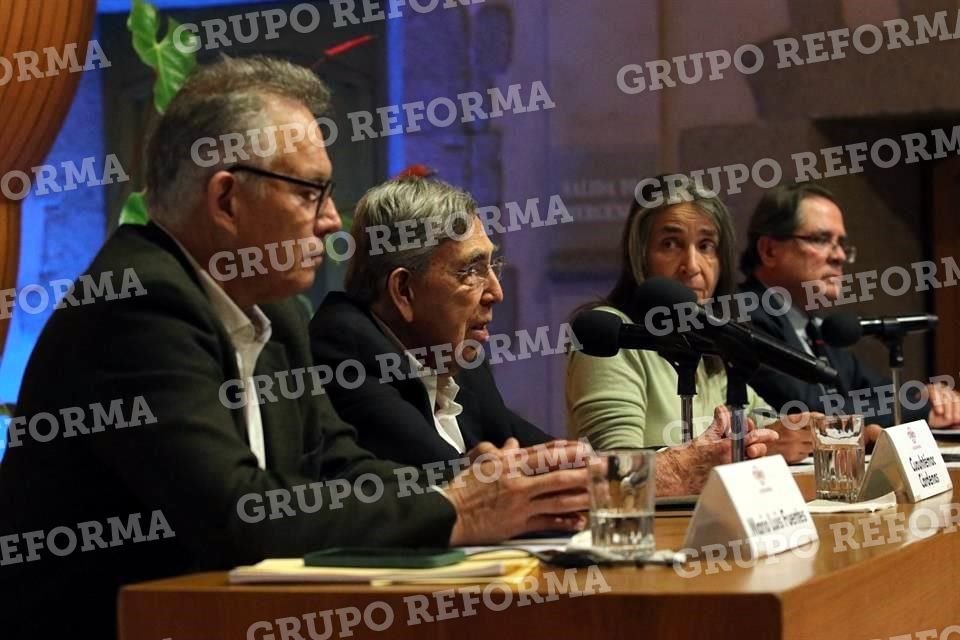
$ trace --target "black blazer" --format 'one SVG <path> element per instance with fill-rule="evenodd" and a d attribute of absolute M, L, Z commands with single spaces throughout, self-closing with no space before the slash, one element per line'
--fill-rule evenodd
<path fill-rule="evenodd" d="M 446 546 L 456 515 L 451 503 L 433 490 L 401 499 L 394 464 L 380 461 L 356 445 L 354 430 L 335 415 L 326 396 L 307 394 L 261 405 L 268 469 L 260 470 L 247 441 L 243 408 L 229 409 L 220 400 L 221 385 L 238 377 L 235 353 L 190 264 L 172 240 L 156 226 L 122 226 L 107 241 L 88 271 L 95 275 L 112 271 L 119 293 L 123 270 L 132 267 L 147 294 L 56 310 L 44 329 L 27 365 L 16 415 L 28 417 L 69 407 L 82 407 L 91 426 L 90 405 L 120 399 L 127 418 L 135 396 L 141 396 L 156 419 L 153 423 L 40 442 L 25 435 L 22 445 L 8 449 L 0 467 L 0 535 L 20 535 L 20 556 L 27 555 L 22 533 L 65 526 L 78 532 L 77 523 L 99 520 L 109 540 L 108 517 L 140 514 L 144 536 L 154 511 L 159 509 L 175 535 L 167 539 L 124 543 L 113 548 L 80 550 L 61 559 L 45 551 L 38 560 L 14 562 L 15 555 L 0 556 L 0 593 L 4 593 L 3 638 L 65 635 L 74 632 L 93 639 L 114 636 L 117 588 L 127 583 L 204 570 L 226 569 L 272 557 L 290 557 L 330 545 Z M 295 514 L 248 524 L 243 519 L 257 504 L 270 507 L 264 494 L 336 478 L 352 481 L 363 473 L 383 478 L 383 499 L 365 503 L 347 496 L 340 508 L 332 508 L 327 487 L 321 491 L 323 507 L 311 514 L 297 507 L 296 492 L 292 501 Z M 255 373 L 267 375 L 311 365 L 305 314 L 297 301 L 262 306 L 272 323 L 272 337 L 260 356 Z"/>
<path fill-rule="evenodd" d="M 457 458 L 461 455 L 437 433 L 427 391 L 420 379 L 411 375 L 411 368 L 401 349 L 382 331 L 369 312 L 342 293 L 329 293 L 310 323 L 311 346 L 316 363 L 334 368 L 351 358 L 360 364 L 364 373 L 363 382 L 357 388 L 349 389 L 354 383 L 351 375 L 343 385 L 336 380 L 325 386 L 336 410 L 347 422 L 357 425 L 360 445 L 376 454 L 405 464 L 420 465 Z M 458 420 L 467 450 L 484 440 L 499 446 L 510 436 L 517 438 L 522 446 L 530 446 L 554 439 L 511 411 L 505 405 L 485 361 L 481 366 L 459 371 L 454 377 L 460 388 L 456 401 L 464 407 Z M 390 369 L 382 364 L 387 353 L 400 360 L 402 376 L 391 375 Z"/>
<path fill-rule="evenodd" d="M 826 346 L 826 351 L 831 364 L 839 373 L 840 381 L 837 391 L 845 398 L 841 413 L 855 413 L 857 406 L 868 407 L 864 412 L 866 423 L 875 423 L 885 427 L 894 424 L 893 403 L 883 402 L 874 389 L 891 384 L 891 379 L 875 372 L 865 365 L 848 349 Z M 772 369 L 762 366 L 749 383 L 759 394 L 777 410 L 792 401 L 800 401 L 812 411 L 823 412 L 825 407 L 823 396 L 824 392 L 820 385 L 809 383 Z M 798 351 L 804 351 L 804 347 L 786 315 L 772 316 L 762 306 L 750 312 L 750 320 L 754 326 Z M 904 408 L 904 421 L 924 419 L 929 415 L 929 404 L 917 409 Z M 761 296 L 767 288 L 755 279 L 751 278 L 741 285 L 740 292 L 751 292 Z M 870 390 L 869 395 L 857 396 L 856 404 L 849 392 L 857 390 Z"/>

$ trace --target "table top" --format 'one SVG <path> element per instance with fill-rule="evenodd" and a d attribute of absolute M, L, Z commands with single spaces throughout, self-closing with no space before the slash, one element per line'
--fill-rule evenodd
<path fill-rule="evenodd" d="M 286 638 L 286 628 L 302 630 L 321 619 L 340 625 L 339 638 L 351 635 L 335 612 L 388 612 L 394 617 L 387 633 L 371 633 L 367 618 L 353 630 L 355 637 L 388 637 L 395 639 L 485 640 L 492 637 L 554 640 L 571 635 L 611 639 L 708 637 L 712 640 L 853 638 L 863 640 L 904 635 L 955 624 L 960 605 L 960 591 L 953 586 L 960 578 L 960 507 L 953 502 L 958 489 L 916 504 L 904 504 L 878 513 L 813 515 L 821 542 L 750 562 L 736 556 L 720 559 L 703 558 L 677 568 L 659 566 L 564 570 L 541 565 L 529 578 L 524 590 L 545 596 L 537 601 L 519 593 L 507 609 L 467 605 L 465 592 L 477 586 L 457 588 L 426 585 L 375 587 L 365 584 L 229 585 L 226 572 L 199 573 L 124 587 L 119 598 L 119 627 L 122 640 L 146 638 Z M 658 516 L 654 527 L 658 548 L 681 548 L 690 516 Z M 794 476 L 807 499 L 813 495 L 812 471 Z M 433 615 L 432 624 L 423 624 L 414 604 Z M 960 488 L 960 470 L 950 470 L 954 485 Z M 562 597 L 552 596 L 563 581 Z"/>
<path fill-rule="evenodd" d="M 695 560 L 678 569 L 657 566 L 603 568 L 603 575 L 615 591 L 636 594 L 713 593 L 734 591 L 744 593 L 782 593 L 809 581 L 830 576 L 861 563 L 893 555 L 918 541 L 950 536 L 954 544 L 960 545 L 960 536 L 953 535 L 960 527 L 960 507 L 954 498 L 960 489 L 960 469 L 950 469 L 955 489 L 916 504 L 899 504 L 896 508 L 869 514 L 817 514 L 813 516 L 820 540 L 789 552 L 750 561 L 734 555 L 725 557 L 730 569 L 715 558 Z M 229 585 L 225 572 L 208 572 L 148 582 L 126 587 L 124 591 L 248 591 L 375 592 L 394 591 L 414 593 L 430 590 L 420 586 L 374 587 L 363 584 Z M 658 516 L 655 525 L 657 548 L 680 549 L 690 520 L 689 516 Z M 813 472 L 793 476 L 808 501 L 813 495 Z"/>

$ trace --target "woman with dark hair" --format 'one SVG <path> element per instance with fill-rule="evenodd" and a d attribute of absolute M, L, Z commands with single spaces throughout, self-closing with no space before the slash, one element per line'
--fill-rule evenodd
<path fill-rule="evenodd" d="M 623 232 L 621 270 L 617 283 L 606 298 L 583 308 L 596 308 L 617 315 L 626 322 L 642 324 L 644 319 L 634 300 L 637 286 L 646 279 L 657 276 L 674 279 L 693 290 L 700 305 L 735 292 L 736 242 L 730 213 L 717 196 L 694 182 L 667 185 L 657 180 L 658 198 L 639 197 L 634 201 Z M 569 356 L 566 384 L 566 399 L 571 433 L 588 438 L 597 449 L 648 447 L 676 445 L 681 441 L 680 400 L 677 394 L 677 372 L 671 364 L 653 351 L 625 350 L 610 358 L 597 358 L 576 351 Z M 697 394 L 694 398 L 694 436 L 699 435 L 709 426 L 715 407 L 726 402 L 727 377 L 720 359 L 705 355 L 697 371 Z M 780 432 L 781 440 L 768 446 L 769 453 L 781 453 L 789 462 L 805 458 L 812 450 L 812 437 L 803 426 L 809 414 L 796 414 L 767 426 Z M 747 411 L 759 422 L 767 422 L 777 414 L 749 387 Z"/>

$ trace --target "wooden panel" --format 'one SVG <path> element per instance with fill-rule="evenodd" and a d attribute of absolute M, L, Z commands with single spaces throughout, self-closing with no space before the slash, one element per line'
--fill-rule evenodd
<path fill-rule="evenodd" d="M 67 44 L 77 43 L 77 61 L 82 66 L 86 58 L 87 47 L 93 28 L 96 6 L 95 0 L 54 0 L 44 3 L 31 0 L 4 0 L 0 5 L 0 55 L 10 61 L 13 70 L 9 80 L 0 87 L 0 102 L 3 106 L 3 117 L 0 122 L 0 178 L 14 170 L 29 172 L 30 167 L 38 165 L 48 153 L 65 118 L 80 78 L 79 74 L 61 70 L 52 75 L 20 81 L 18 60 L 13 54 L 20 52 L 35 52 L 39 59 L 37 67 L 42 73 L 49 68 L 44 48 L 51 47 L 61 56 Z M 20 202 L 9 202 L 0 193 L 0 290 L 15 288 L 20 244 Z M 0 318 L 0 356 L 6 340 L 10 318 Z M 19 181 L 13 183 L 19 189 Z"/>
<path fill-rule="evenodd" d="M 960 158 L 952 157 L 934 164 L 932 182 L 933 194 L 933 209 L 931 235 L 932 248 L 934 260 L 942 266 L 942 258 L 952 258 L 960 263 L 960 234 L 957 223 L 960 212 Z M 934 289 L 934 313 L 939 314 L 940 322 L 935 336 L 936 372 L 952 374 L 960 370 L 960 332 L 956 331 L 960 323 L 960 285 Z M 943 279 L 942 271 L 937 275 Z"/>
<path fill-rule="evenodd" d="M 44 158 L 58 133 L 73 97 L 81 75 L 64 71 L 38 79 L 18 80 L 19 70 L 13 53 L 31 51 L 39 56 L 38 69 L 47 70 L 47 61 L 43 48 L 52 47 L 61 54 L 67 44 L 77 43 L 77 60 L 82 65 L 85 58 L 95 15 L 95 0 L 58 1 L 48 4 L 34 2 L 30 0 L 7 0 L 0 4 L 0 24 L 6 25 L 0 45 L 0 54 L 10 60 L 13 70 L 10 80 L 0 88 L 0 104 L 4 105 L 4 117 L 0 124 L 0 146 L 5 152 L 0 158 L 0 175 L 14 169 L 25 170 L 37 164 Z"/>
<path fill-rule="evenodd" d="M 519 593 L 502 612 L 478 605 L 475 614 L 409 626 L 411 594 L 432 594 L 431 587 L 374 588 L 360 585 L 229 586 L 224 572 L 192 575 L 127 587 L 120 593 L 120 637 L 128 639 L 151 637 L 220 638 L 268 637 L 268 627 L 250 628 L 262 620 L 279 639 L 278 619 L 292 617 L 303 621 L 305 616 L 342 607 L 356 607 L 362 612 L 370 603 L 383 602 L 393 612 L 394 622 L 382 636 L 393 638 L 447 638 L 459 640 L 523 637 L 529 640 L 575 637 L 622 638 L 765 638 L 884 638 L 957 624 L 956 612 L 960 610 L 960 592 L 953 587 L 960 574 L 960 547 L 955 496 L 950 492 L 915 505 L 898 505 L 896 512 L 815 516 L 820 546 L 718 569 L 716 564 L 688 564 L 682 572 L 667 568 L 603 568 L 601 574 L 609 589 L 574 598 L 570 594 L 597 586 L 583 569 L 577 575 L 577 589 L 569 588 L 556 601 L 522 607 Z M 681 548 L 689 517 L 657 517 L 655 528 L 659 548 Z M 907 528 L 899 536 L 889 522 L 897 516 L 906 524 L 918 508 L 937 515 L 936 532 Z M 839 523 L 852 523 L 851 535 L 835 538 L 833 528 Z M 812 475 L 797 477 L 802 493 L 812 493 Z M 545 567 L 536 573 L 539 594 L 547 595 Z M 355 637 L 370 637 L 370 629 L 361 625 L 353 629 Z M 428 596 L 428 613 L 438 614 L 436 596 Z M 951 470 L 951 476 L 960 494 L 960 470 Z M 463 611 L 461 595 L 453 597 L 454 610 Z M 934 521 L 925 515 L 915 521 L 925 525 Z M 884 599 L 893 592 L 896 600 Z"/>

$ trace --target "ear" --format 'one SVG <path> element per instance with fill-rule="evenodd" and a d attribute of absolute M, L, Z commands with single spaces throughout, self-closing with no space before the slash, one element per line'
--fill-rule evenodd
<path fill-rule="evenodd" d="M 238 184 L 234 175 L 226 171 L 218 171 L 210 177 L 206 186 L 205 201 L 207 214 L 215 227 L 235 236 L 238 230 L 235 207 Z"/>
<path fill-rule="evenodd" d="M 414 318 L 413 301 L 414 303 L 414 294 L 412 284 L 413 274 L 408 270 L 404 268 L 396 268 L 388 275 L 386 291 L 391 301 L 398 312 L 405 322 L 411 323 Z"/>
<path fill-rule="evenodd" d="M 772 266 L 777 260 L 779 246 L 776 240 L 768 236 L 762 236 L 757 239 L 756 244 L 757 251 L 760 261 L 763 266 Z"/>

